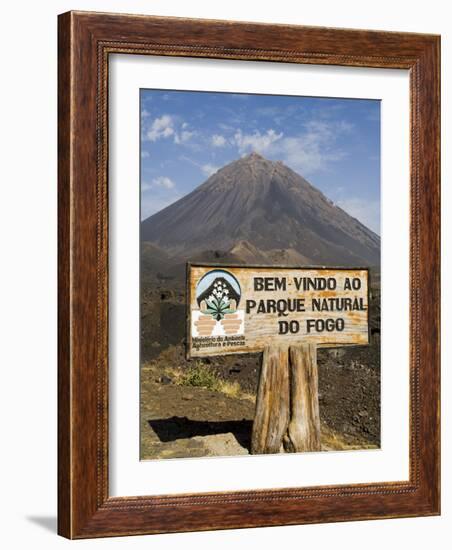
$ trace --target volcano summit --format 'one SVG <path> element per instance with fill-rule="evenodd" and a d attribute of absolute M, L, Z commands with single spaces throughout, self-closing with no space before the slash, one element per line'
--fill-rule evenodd
<path fill-rule="evenodd" d="M 336 205 L 305 179 L 282 163 L 268 160 L 256 153 L 252 153 L 221 168 L 193 191 L 176 202 L 143 221 L 141 225 L 141 240 L 161 249 L 169 258 L 198 259 L 207 251 L 220 251 L 244 262 L 344 266 L 378 266 L 380 262 L 380 237 Z"/>

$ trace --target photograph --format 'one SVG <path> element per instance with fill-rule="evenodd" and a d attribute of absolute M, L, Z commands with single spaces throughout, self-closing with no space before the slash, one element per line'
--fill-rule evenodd
<path fill-rule="evenodd" d="M 380 229 L 381 125 L 380 100 L 141 88 L 140 93 L 140 265 L 140 460 L 230 456 L 310 450 L 341 451 L 380 448 Z M 267 364 L 278 349 L 284 357 L 276 370 L 278 377 L 295 360 L 288 346 L 310 345 L 316 370 L 312 417 L 318 417 L 319 442 L 311 448 L 290 444 L 290 413 L 284 414 L 284 402 L 269 417 L 280 424 L 277 444 L 257 445 L 257 430 L 273 430 L 260 417 L 265 414 Z M 301 397 L 291 393 L 289 409 L 297 409 Z"/>

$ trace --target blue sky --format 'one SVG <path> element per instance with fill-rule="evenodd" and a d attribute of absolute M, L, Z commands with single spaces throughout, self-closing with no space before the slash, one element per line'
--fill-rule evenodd
<path fill-rule="evenodd" d="M 141 94 L 141 213 L 142 220 L 181 198 L 203 182 L 219 168 L 254 150 L 270 160 L 280 160 L 307 179 L 334 202 L 376 232 L 380 233 L 380 101 L 374 100 L 340 99 L 205 92 L 194 92 L 142 89 Z"/>

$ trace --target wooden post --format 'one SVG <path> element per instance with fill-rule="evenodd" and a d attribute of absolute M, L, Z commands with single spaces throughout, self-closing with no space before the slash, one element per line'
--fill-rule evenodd
<path fill-rule="evenodd" d="M 320 423 L 318 393 L 318 376 L 316 355 L 316 346 L 311 344 L 302 344 L 288 348 L 281 346 L 269 346 L 264 349 L 256 403 L 256 409 L 252 432 L 251 454 L 264 454 L 281 452 L 283 444 L 285 452 L 321 451 L 320 436 Z"/>
<path fill-rule="evenodd" d="M 303 344 L 296 346 L 291 346 L 289 350 L 290 392 L 290 418 L 287 433 L 284 439 L 284 447 L 287 452 L 321 451 L 320 436 L 320 417 L 319 412 L 318 389 L 317 350 L 315 345 L 309 344 Z"/>
<path fill-rule="evenodd" d="M 269 346 L 264 349 L 256 403 L 255 417 L 252 430 L 251 449 L 251 454 L 263 454 L 280 452 L 282 444 L 289 422 L 290 409 L 289 396 L 289 380 L 288 351 L 287 347 L 277 346 Z"/>

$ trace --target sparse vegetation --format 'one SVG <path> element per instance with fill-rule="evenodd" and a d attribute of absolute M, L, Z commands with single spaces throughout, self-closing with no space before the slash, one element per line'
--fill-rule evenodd
<path fill-rule="evenodd" d="M 254 395 L 244 393 L 240 385 L 237 381 L 231 382 L 223 380 L 219 380 L 218 383 L 218 391 L 219 391 L 230 397 L 237 398 L 244 397 L 249 398 L 254 401 Z"/>
<path fill-rule="evenodd" d="M 321 446 L 323 451 L 351 450 L 370 449 L 379 449 L 378 445 L 369 443 L 360 438 L 355 438 L 341 434 L 335 431 L 322 422 L 321 427 Z"/>
<path fill-rule="evenodd" d="M 229 381 L 224 379 L 211 367 L 207 366 L 200 361 L 195 363 L 189 368 L 184 368 L 168 367 L 154 361 L 146 363 L 142 367 L 142 373 L 154 372 L 161 380 L 162 375 L 168 377 L 172 384 L 189 387 L 198 387 L 221 393 L 229 397 L 239 399 L 246 399 L 254 403 L 256 396 L 244 390 L 238 381 Z M 166 362 L 170 357 L 174 358 L 174 349 L 172 350 L 166 350 L 162 353 Z"/>
<path fill-rule="evenodd" d="M 201 363 L 198 363 L 184 373 L 179 375 L 176 379 L 176 383 L 180 385 L 201 387 L 222 393 L 232 398 L 247 399 L 254 402 L 255 400 L 255 396 L 243 391 L 243 390 L 238 381 L 228 381 L 223 379 L 211 368 Z"/>
<path fill-rule="evenodd" d="M 182 376 L 179 381 L 180 385 L 203 387 L 211 390 L 216 391 L 218 386 L 219 380 L 217 375 L 212 369 L 205 366 L 203 364 L 197 363 L 196 365 L 188 369 Z"/>

